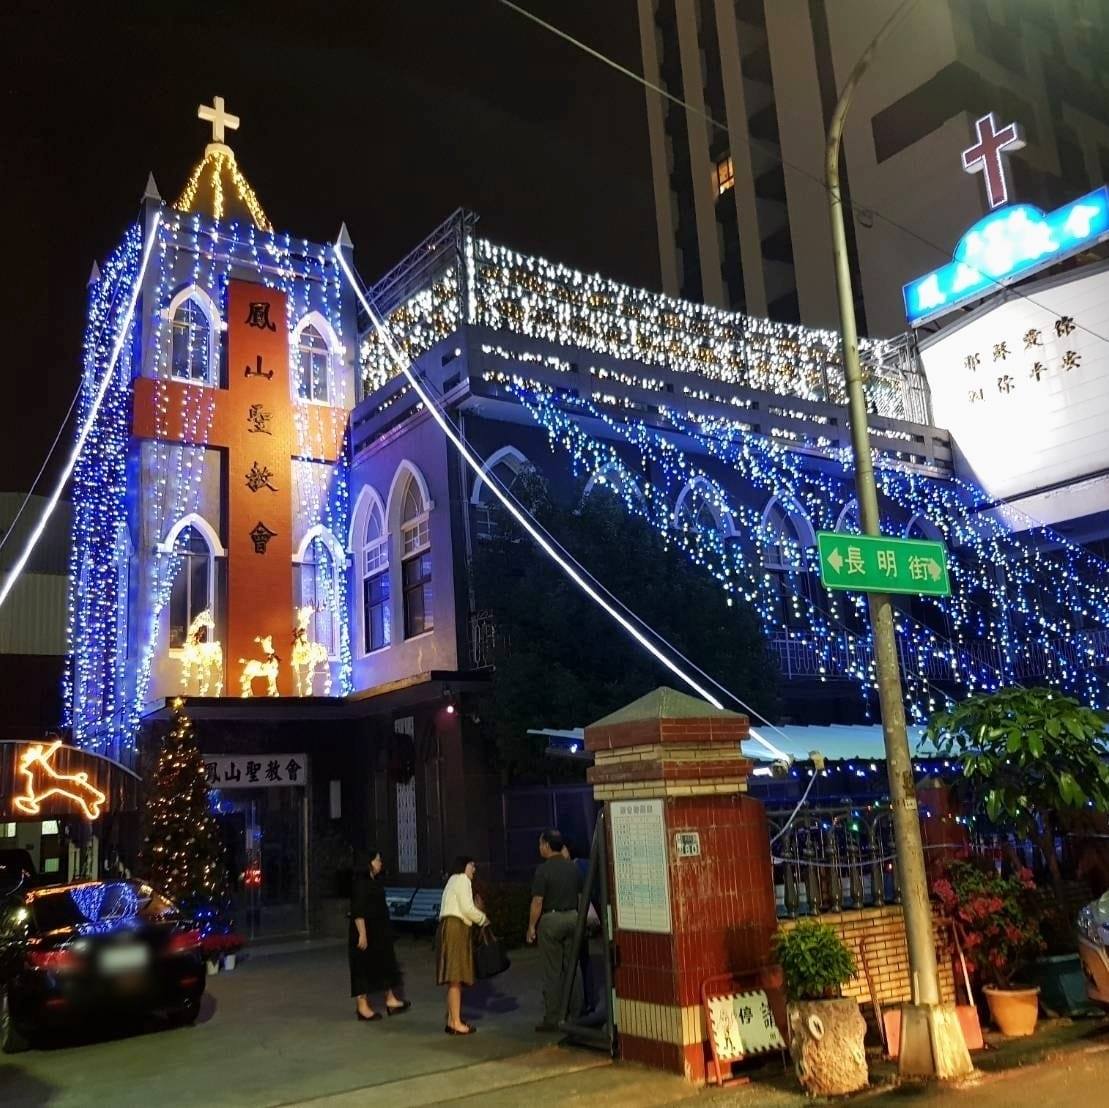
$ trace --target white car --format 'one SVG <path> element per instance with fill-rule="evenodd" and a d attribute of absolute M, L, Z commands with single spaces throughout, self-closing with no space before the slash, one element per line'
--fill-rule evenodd
<path fill-rule="evenodd" d="M 1085 906 L 1079 913 L 1077 924 L 1079 953 L 1087 983 L 1087 991 L 1090 1001 L 1109 1010 L 1109 891 L 1099 899 Z"/>

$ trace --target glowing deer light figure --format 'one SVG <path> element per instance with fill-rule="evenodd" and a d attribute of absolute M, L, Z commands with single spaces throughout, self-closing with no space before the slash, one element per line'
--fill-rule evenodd
<path fill-rule="evenodd" d="M 253 696 L 252 683 L 255 678 L 264 677 L 267 681 L 267 695 L 271 697 L 279 696 L 277 682 L 280 660 L 273 649 L 272 636 L 267 635 L 263 637 L 255 637 L 254 641 L 260 644 L 265 655 L 265 659 L 238 659 L 244 667 L 240 681 L 242 698 L 248 698 Z"/>
<path fill-rule="evenodd" d="M 183 692 L 187 692 L 195 670 L 198 686 L 197 695 L 207 696 L 214 677 L 215 696 L 220 696 L 223 688 L 223 652 L 220 642 L 206 638 L 215 633 L 215 622 L 210 609 L 205 609 L 196 616 L 190 624 L 181 651 L 181 687 Z"/>
<path fill-rule="evenodd" d="M 53 756 L 62 743 L 60 739 L 47 746 L 38 743 L 30 745 L 20 756 L 18 773 L 27 778 L 26 793 L 13 799 L 15 808 L 28 815 L 37 815 L 40 811 L 42 802 L 53 795 L 61 796 L 73 802 L 89 821 L 98 818 L 107 796 L 89 783 L 86 771 L 68 775 L 57 773 L 52 764 Z"/>
<path fill-rule="evenodd" d="M 326 647 L 321 643 L 308 638 L 309 621 L 313 615 L 323 609 L 310 605 L 299 607 L 296 611 L 296 624 L 293 635 L 293 643 L 290 663 L 296 675 L 298 696 L 309 696 L 314 694 L 315 679 L 318 674 L 322 674 L 324 681 L 323 695 L 328 696 L 331 691 L 332 679 Z"/>

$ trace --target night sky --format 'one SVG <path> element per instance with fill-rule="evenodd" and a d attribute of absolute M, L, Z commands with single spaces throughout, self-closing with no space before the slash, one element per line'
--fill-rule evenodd
<path fill-rule="evenodd" d="M 362 277 L 372 282 L 460 205 L 480 213 L 480 232 L 496 241 L 647 287 L 659 287 L 643 89 L 493 0 L 364 0 L 360 3 L 113 4 L 60 2 L 36 5 L 9 0 L 0 18 L 5 43 L 2 200 L 7 234 L 2 282 L 7 421 L 0 489 L 25 489 L 33 480 L 78 380 L 86 282 L 92 261 L 106 256 L 136 215 L 148 172 L 153 171 L 163 197 L 172 204 L 210 137 L 210 127 L 196 118 L 196 106 L 220 94 L 243 125 L 227 138 L 276 229 L 327 242 L 347 220 Z M 641 68 L 635 0 L 522 0 L 524 6 L 638 72 Z"/>

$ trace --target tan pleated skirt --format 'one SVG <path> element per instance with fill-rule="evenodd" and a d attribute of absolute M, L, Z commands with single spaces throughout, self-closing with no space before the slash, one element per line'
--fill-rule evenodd
<path fill-rule="evenodd" d="M 471 985 L 475 982 L 472 928 L 459 917 L 449 916 L 440 920 L 436 936 L 437 982 L 441 985 L 456 983 Z"/>

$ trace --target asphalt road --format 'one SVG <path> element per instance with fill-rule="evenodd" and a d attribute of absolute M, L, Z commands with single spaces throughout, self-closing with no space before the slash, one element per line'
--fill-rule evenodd
<path fill-rule="evenodd" d="M 212 977 L 197 1026 L 172 1030 L 153 1020 L 138 1029 L 103 1026 L 81 1036 L 56 1039 L 24 1054 L 0 1057 L 0 1105 L 87 1106 L 92 1104 L 170 1108 L 281 1105 L 339 1095 L 356 1089 L 437 1076 L 465 1096 L 465 1084 L 450 1078 L 491 1060 L 523 1056 L 552 1041 L 533 1032 L 541 1012 L 533 951 L 520 951 L 508 973 L 468 991 L 465 1011 L 481 1031 L 471 1039 L 445 1036 L 442 992 L 434 985 L 434 966 L 430 940 L 407 940 L 398 945 L 413 1008 L 404 1015 L 368 1024 L 355 1021 L 343 946 L 250 959 L 231 973 Z M 596 1056 L 554 1051 L 546 1066 L 552 1071 L 594 1062 Z M 435 1097 L 434 1083 L 422 1095 Z"/>

